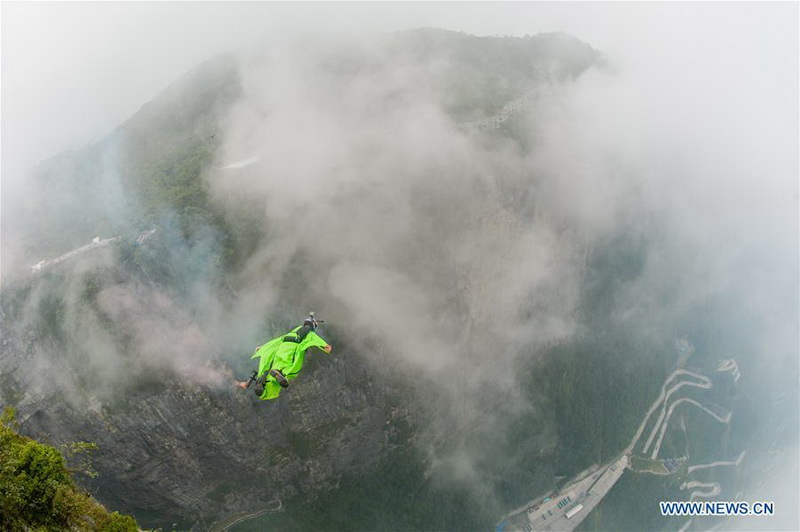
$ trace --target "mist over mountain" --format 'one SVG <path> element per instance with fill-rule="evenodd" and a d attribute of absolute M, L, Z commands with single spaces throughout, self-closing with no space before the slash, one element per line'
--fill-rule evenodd
<path fill-rule="evenodd" d="M 649 81 L 630 79 L 596 49 L 562 32 L 518 38 L 477 37 L 433 28 L 372 37 L 308 38 L 219 56 L 190 71 L 99 143 L 46 160 L 34 169 L 18 202 L 3 205 L 2 402 L 16 407 L 23 432 L 55 441 L 95 441 L 98 477 L 84 482 L 106 506 L 133 513 L 144 525 L 206 528 L 232 514 L 279 508 L 267 522 L 290 528 L 371 528 L 474 529 L 491 527 L 506 513 L 592 464 L 608 460 L 624 449 L 667 375 L 680 365 L 715 374 L 715 388 L 701 398 L 733 413 L 726 427 L 686 411 L 667 433 L 663 454 L 708 462 L 748 452 L 742 475 L 718 479 L 729 499 L 755 489 L 775 449 L 796 454 L 797 305 L 796 150 L 736 157 L 748 135 L 737 136 L 748 116 L 709 114 L 701 127 L 653 104 Z M 334 347 L 333 356 L 310 352 L 302 376 L 275 402 L 263 403 L 232 385 L 250 373 L 252 348 L 293 326 L 312 308 L 327 321 L 320 332 Z M 646 485 L 632 472 L 618 489 L 627 496 L 591 515 L 589 528 L 658 526 L 660 515 L 632 515 L 623 509 L 675 494 L 674 480 Z M 94 236 L 118 239 L 54 264 L 44 263 L 89 243 Z M 742 379 L 715 372 L 726 359 L 736 359 Z M 797 478 L 788 474 L 780 491 L 797 494 Z M 797 512 L 774 524 L 791 530 Z M 682 359 L 681 342 L 691 343 L 692 356 Z M 774 407 L 777 392 L 790 398 Z"/>

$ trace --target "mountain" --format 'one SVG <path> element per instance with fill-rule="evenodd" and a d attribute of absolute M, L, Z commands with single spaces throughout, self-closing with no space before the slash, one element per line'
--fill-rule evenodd
<path fill-rule="evenodd" d="M 688 304 L 683 278 L 675 268 L 652 283 L 654 259 L 672 244 L 662 222 L 643 201 L 621 201 L 613 180 L 628 175 L 602 156 L 582 167 L 580 144 L 553 145 L 564 97 L 601 63 L 601 53 L 563 33 L 499 39 L 423 28 L 370 39 L 315 39 L 215 58 L 186 74 L 99 143 L 43 162 L 33 171 L 31 193 L 17 213 L 13 229 L 24 235 L 21 261 L 41 268 L 17 271 L 2 291 L 1 403 L 16 407 L 24 435 L 48 435 L 53 442 L 95 441 L 93 463 L 98 475 L 81 481 L 105 505 L 131 513 L 145 526 L 203 529 L 251 515 L 279 528 L 382 529 L 474 529 L 491 527 L 505 512 L 552 488 L 555 477 L 569 477 L 622 451 L 676 360 L 675 339 L 690 333 L 699 353 L 690 363 L 711 369 L 721 340 L 703 336 L 727 303 L 723 298 Z M 232 384 L 250 374 L 253 348 L 294 326 L 312 308 L 326 321 L 320 332 L 334 347 L 333 354 L 309 353 L 302 375 L 276 402 L 261 402 Z M 595 167 L 614 176 L 593 181 Z M 105 240 L 84 248 L 96 235 Z"/>

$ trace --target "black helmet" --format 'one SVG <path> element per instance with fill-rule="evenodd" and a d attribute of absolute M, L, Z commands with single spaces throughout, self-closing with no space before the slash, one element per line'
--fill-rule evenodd
<path fill-rule="evenodd" d="M 310 311 L 309 316 L 305 319 L 304 324 L 304 326 L 309 326 L 313 329 L 312 330 L 317 328 L 318 324 L 318 323 L 314 316 L 314 311 Z"/>

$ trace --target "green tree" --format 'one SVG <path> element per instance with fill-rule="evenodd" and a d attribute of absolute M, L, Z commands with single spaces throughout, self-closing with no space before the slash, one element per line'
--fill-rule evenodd
<path fill-rule="evenodd" d="M 56 449 L 19 434 L 14 409 L 7 406 L 0 418 L 0 530 L 93 530 L 111 532 L 138 531 L 138 525 L 132 517 L 109 511 L 76 485 L 68 470 L 63 455 Z"/>

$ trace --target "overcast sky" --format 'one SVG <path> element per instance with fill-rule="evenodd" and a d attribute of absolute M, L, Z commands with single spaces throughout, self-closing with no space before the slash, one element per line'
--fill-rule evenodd
<path fill-rule="evenodd" d="M 426 26 L 448 28 L 478 35 L 523 35 L 549 31 L 566 31 L 621 60 L 636 61 L 690 49 L 713 32 L 721 46 L 734 46 L 731 58 L 752 56 L 766 50 L 764 72 L 787 77 L 786 86 L 791 89 L 795 72 L 770 68 L 770 61 L 783 59 L 773 54 L 797 53 L 797 4 L 793 3 L 689 3 L 513 2 L 460 3 L 396 2 L 345 3 L 325 2 L 262 3 L 204 2 L 139 2 L 39 3 L 3 1 L 2 8 L 2 173 L 5 181 L 61 150 L 81 147 L 103 137 L 184 72 L 205 59 L 230 49 L 302 31 L 379 32 Z"/>

